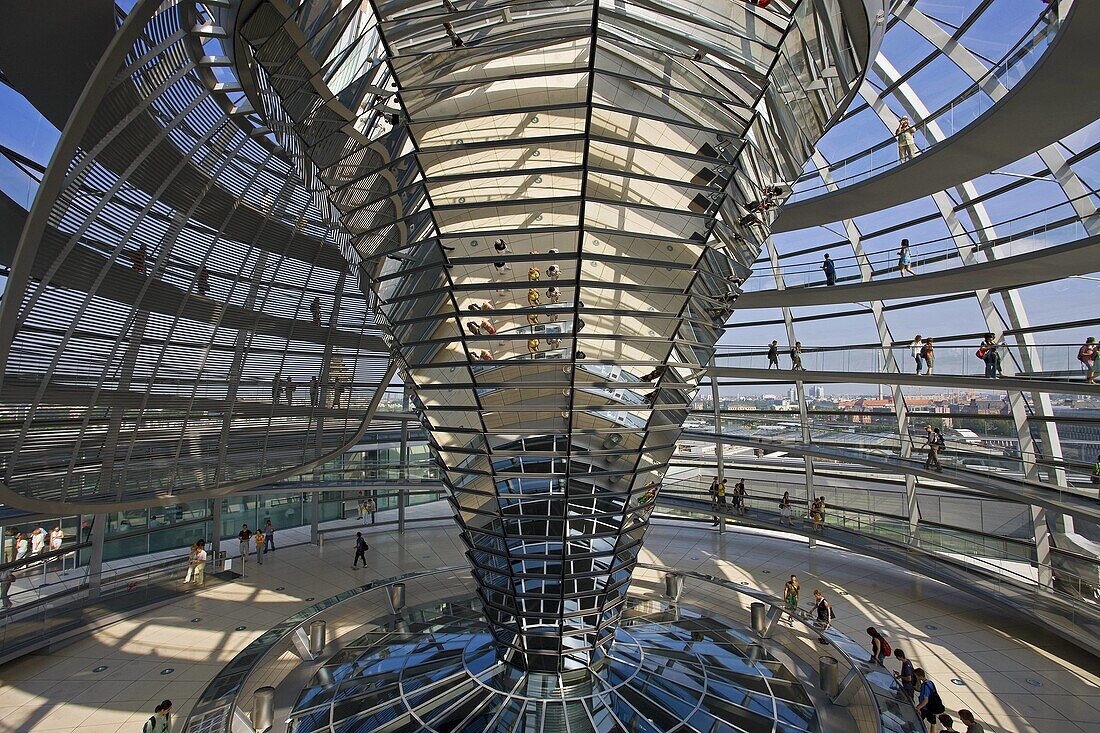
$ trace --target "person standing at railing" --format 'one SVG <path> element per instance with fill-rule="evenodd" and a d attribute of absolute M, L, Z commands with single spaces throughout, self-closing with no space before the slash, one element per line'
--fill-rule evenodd
<path fill-rule="evenodd" d="M 723 514 L 727 513 L 726 493 L 727 493 L 726 479 L 723 478 L 718 484 L 717 491 L 717 495 L 718 511 Z"/>
<path fill-rule="evenodd" d="M 1001 363 L 1001 359 L 995 337 L 993 333 L 987 333 L 984 338 L 976 354 L 985 363 L 985 376 L 988 378 L 998 378 L 1002 375 Z"/>
<path fill-rule="evenodd" d="M 823 528 L 825 508 L 825 501 L 824 497 L 817 497 L 812 502 L 810 508 L 810 514 L 814 533 L 819 534 L 823 532 Z"/>
<path fill-rule="evenodd" d="M 733 504 L 739 515 L 744 516 L 746 507 L 747 493 L 744 479 L 742 477 L 734 488 L 734 499 Z"/>
<path fill-rule="evenodd" d="M 767 357 L 768 357 L 768 370 L 772 369 L 773 367 L 778 370 L 779 369 L 778 354 L 778 341 L 773 340 L 769 346 Z"/>
<path fill-rule="evenodd" d="M 834 286 L 836 283 L 836 275 L 835 264 L 828 253 L 826 253 L 821 267 L 826 277 L 826 286 Z"/>
<path fill-rule="evenodd" d="M 933 375 L 935 358 L 934 353 L 933 338 L 928 338 L 924 340 L 921 350 L 921 355 L 926 365 L 926 375 Z"/>
<path fill-rule="evenodd" d="M 792 507 L 789 492 L 785 491 L 779 503 L 780 521 L 781 523 L 791 527 L 792 521 L 791 515 L 792 513 Z"/>
<path fill-rule="evenodd" d="M 266 554 L 269 550 L 273 553 L 276 549 L 275 542 L 275 529 L 270 519 L 266 517 L 263 529 L 264 538 L 263 551 Z"/>
<path fill-rule="evenodd" d="M 801 355 L 802 351 L 802 347 L 800 342 L 796 341 L 794 346 L 791 349 L 789 353 L 792 363 L 791 369 L 795 371 L 804 371 L 805 369 L 802 363 Z"/>
<path fill-rule="evenodd" d="M 908 118 L 904 116 L 900 118 L 899 123 L 894 135 L 898 142 L 899 162 L 905 163 L 920 154 L 915 143 L 914 134 L 915 126 L 911 124 Z"/>
<path fill-rule="evenodd" d="M 17 532 L 15 540 L 15 560 L 18 561 L 24 559 L 27 555 L 29 550 L 30 544 L 25 535 Z"/>
<path fill-rule="evenodd" d="M 1086 373 L 1085 381 L 1089 384 L 1095 384 L 1097 372 L 1096 367 L 1098 349 L 1095 337 L 1088 337 L 1085 342 L 1080 348 L 1077 355 L 1077 359 L 1083 366 Z"/>
<path fill-rule="evenodd" d="M 915 373 L 919 376 L 922 372 L 923 366 L 923 349 L 924 341 L 921 335 L 919 333 L 910 344 L 910 351 L 916 365 L 916 369 Z"/>
<path fill-rule="evenodd" d="M 907 274 L 911 276 L 915 274 L 911 268 L 911 261 L 910 244 L 908 239 L 902 239 L 898 256 L 898 264 L 899 274 L 902 278 Z"/>

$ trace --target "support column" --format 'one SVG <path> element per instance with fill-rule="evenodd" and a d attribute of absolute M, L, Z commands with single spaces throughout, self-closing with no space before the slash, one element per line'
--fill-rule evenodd
<path fill-rule="evenodd" d="M 215 561 L 220 548 L 222 515 L 222 504 L 224 500 L 218 497 L 211 500 L 212 505 L 211 514 L 211 546 L 212 552 L 211 561 Z"/>
<path fill-rule="evenodd" d="M 107 518 L 105 514 L 97 514 L 92 516 L 91 529 L 91 544 L 88 566 L 88 598 L 96 598 L 100 596 L 102 568 L 104 552 L 105 532 Z"/>
<path fill-rule="evenodd" d="M 315 487 L 311 494 L 310 502 L 311 516 L 311 531 L 310 540 L 311 544 L 318 545 L 320 541 L 319 526 L 320 502 L 320 493 Z"/>
<path fill-rule="evenodd" d="M 711 383 L 713 416 L 716 435 L 721 435 L 721 421 L 719 385 L 712 369 L 709 375 Z M 724 447 L 721 441 L 715 440 L 715 448 L 718 482 L 724 481 Z M 718 526 L 720 534 L 724 534 L 726 527 L 725 517 L 721 515 L 715 515 L 719 522 Z"/>
<path fill-rule="evenodd" d="M 396 492 L 398 504 L 398 533 L 404 533 L 406 524 L 406 506 L 408 498 L 407 492 L 400 487 L 408 483 L 409 476 L 408 472 L 409 456 L 409 434 L 408 421 L 404 420 L 401 424 L 401 436 L 400 440 L 398 481 L 399 487 Z M 402 412 L 407 414 L 410 406 L 410 394 L 408 385 L 403 385 Z M 384 389 L 386 385 L 381 385 L 379 389 Z"/>

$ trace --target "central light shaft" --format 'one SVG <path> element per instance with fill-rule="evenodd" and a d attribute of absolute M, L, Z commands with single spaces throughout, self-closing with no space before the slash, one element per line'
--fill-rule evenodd
<path fill-rule="evenodd" d="M 360 254 L 378 267 L 360 276 L 376 295 L 382 321 L 443 471 L 489 623 L 505 659 L 530 671 L 561 672 L 597 664 L 611 639 L 660 484 L 699 380 L 764 239 L 773 213 L 825 127 L 850 94 L 861 72 L 835 0 L 753 3 L 740 0 L 677 3 L 618 0 L 471 5 L 463 2 L 304 2 L 295 6 L 264 1 L 242 25 L 261 103 L 273 129 L 348 229 Z"/>

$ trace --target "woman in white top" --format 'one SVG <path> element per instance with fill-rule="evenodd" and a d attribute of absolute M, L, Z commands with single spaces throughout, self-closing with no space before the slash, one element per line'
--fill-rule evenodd
<path fill-rule="evenodd" d="M 198 585 L 204 584 L 204 573 L 208 557 L 205 548 L 205 540 L 199 540 L 196 544 L 196 549 L 194 567 L 193 582 Z"/>
<path fill-rule="evenodd" d="M 17 535 L 16 542 L 16 546 L 15 559 L 16 561 L 24 559 L 27 556 L 29 548 L 29 543 L 25 535 L 21 533 Z"/>
<path fill-rule="evenodd" d="M 57 551 L 61 549 L 64 538 L 64 533 L 61 527 L 57 526 L 50 534 L 49 546 L 51 551 Z"/>
<path fill-rule="evenodd" d="M 919 151 L 916 146 L 913 133 L 915 127 L 911 125 L 907 117 L 902 117 L 895 132 L 895 136 L 898 142 L 899 158 L 899 162 L 905 162 L 910 160 L 917 155 L 919 155 Z"/>
<path fill-rule="evenodd" d="M 47 536 L 44 529 L 40 528 L 36 528 L 32 534 L 31 539 L 31 552 L 36 555 L 41 553 L 45 550 Z"/>
<path fill-rule="evenodd" d="M 923 345 L 924 341 L 921 335 L 917 335 L 911 343 L 910 348 L 911 354 L 914 359 L 916 366 L 916 374 L 921 375 L 924 361 L 922 354 Z"/>

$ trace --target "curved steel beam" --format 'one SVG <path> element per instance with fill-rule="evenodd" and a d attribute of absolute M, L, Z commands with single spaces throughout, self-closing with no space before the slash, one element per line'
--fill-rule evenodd
<path fill-rule="evenodd" d="M 923 463 L 915 459 L 902 459 L 873 455 L 853 450 L 715 434 L 703 431 L 685 431 L 682 435 L 684 439 L 689 439 L 784 452 L 791 455 L 854 463 L 893 473 L 910 474 L 923 478 L 956 485 L 995 496 L 1045 508 L 1094 522 L 1100 522 L 1100 505 L 1093 498 L 1066 488 L 970 470 L 953 468 L 940 473 L 923 467 Z"/>
<path fill-rule="evenodd" d="M 747 292 L 740 296 L 736 304 L 737 310 L 768 308 L 848 304 L 873 300 L 889 300 L 972 291 L 976 282 L 980 282 L 983 288 L 994 289 L 1024 286 L 1097 271 L 1100 258 L 1100 235 L 1094 235 L 1072 242 L 1002 259 L 912 276 L 829 287 L 796 287 Z"/>
<path fill-rule="evenodd" d="M 993 379 L 976 376 L 934 374 L 930 376 L 910 373 L 878 372 L 801 371 L 715 366 L 707 370 L 712 376 L 786 383 L 802 382 L 809 383 L 899 385 L 925 387 L 946 387 L 975 390 L 982 389 L 1044 393 L 1100 395 L 1100 384 L 1091 384 L 1084 382 L 1022 378 L 1018 376 Z"/>
<path fill-rule="evenodd" d="M 1085 91 L 1095 87 L 1094 63 L 1096 38 L 1100 30 L 1100 4 L 1085 0 L 1074 3 L 1046 53 L 1013 89 L 964 129 L 909 161 L 880 174 L 834 191 L 783 206 L 771 229 L 773 233 L 792 231 L 883 210 L 973 179 L 1022 158 L 1090 124 L 1100 116 L 1100 95 Z"/>

